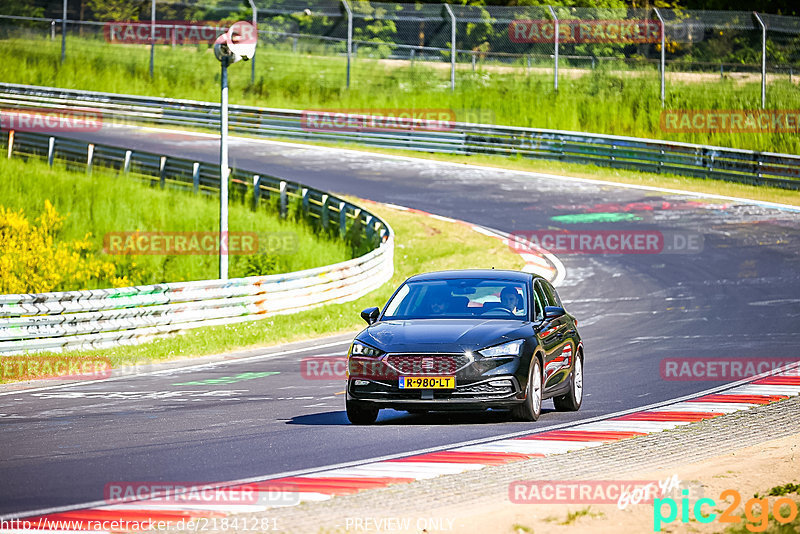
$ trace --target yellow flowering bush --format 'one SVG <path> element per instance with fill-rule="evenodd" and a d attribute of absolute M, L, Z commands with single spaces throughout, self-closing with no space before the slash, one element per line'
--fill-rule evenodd
<path fill-rule="evenodd" d="M 0 206 L 0 294 L 19 293 L 33 293 L 82 289 L 104 286 L 120 287 L 131 285 L 126 277 L 116 277 L 116 265 L 92 256 L 91 234 L 86 234 L 84 238 L 70 242 L 59 242 L 56 237 L 66 218 L 60 215 L 51 203 L 46 199 L 43 213 L 31 224 L 22 210 L 16 211 Z"/>

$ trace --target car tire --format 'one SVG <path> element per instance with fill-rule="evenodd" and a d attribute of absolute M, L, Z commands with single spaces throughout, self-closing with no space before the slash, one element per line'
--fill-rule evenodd
<path fill-rule="evenodd" d="M 360 425 L 369 425 L 376 422 L 379 412 L 379 408 L 364 404 L 357 401 L 346 400 L 346 412 L 348 420 L 353 424 Z"/>
<path fill-rule="evenodd" d="M 555 409 L 561 411 L 577 411 L 581 407 L 583 396 L 583 357 L 580 352 L 575 360 L 574 368 L 570 380 L 570 390 L 564 395 L 553 397 Z"/>
<path fill-rule="evenodd" d="M 532 362 L 531 371 L 526 388 L 526 397 L 523 403 L 514 407 L 512 413 L 515 418 L 523 421 L 532 422 L 538 420 L 541 413 L 542 399 L 542 378 L 541 367 L 538 358 L 534 357 Z"/>

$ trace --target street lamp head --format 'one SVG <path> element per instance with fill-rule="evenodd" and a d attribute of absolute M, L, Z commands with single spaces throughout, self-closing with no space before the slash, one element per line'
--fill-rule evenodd
<path fill-rule="evenodd" d="M 247 61 L 254 56 L 258 36 L 256 28 L 251 23 L 244 21 L 240 21 L 233 24 L 226 33 L 219 36 L 214 43 L 214 51 L 215 55 L 220 62 L 226 57 L 229 63 L 234 63 L 241 60 Z"/>

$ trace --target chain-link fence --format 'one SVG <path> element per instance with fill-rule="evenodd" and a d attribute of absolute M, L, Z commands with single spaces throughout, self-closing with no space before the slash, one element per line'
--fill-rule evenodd
<path fill-rule="evenodd" d="M 661 81 L 662 99 L 671 97 L 670 84 L 703 82 L 714 92 L 714 81 L 761 82 L 767 99 L 769 84 L 789 82 L 796 84 L 800 68 L 800 18 L 747 12 L 696 11 L 679 9 L 589 8 L 536 6 L 470 6 L 443 4 L 402 4 L 348 0 L 246 0 L 238 4 L 153 1 L 103 4 L 66 0 L 66 18 L 60 2 L 24 15 L 0 14 L 0 39 L 36 42 L 63 58 L 73 54 L 119 62 L 137 52 L 148 64 L 143 67 L 151 77 L 181 61 L 174 50 L 192 48 L 202 53 L 230 23 L 240 19 L 258 22 L 259 53 L 249 69 L 252 84 L 261 74 L 275 77 L 300 71 L 308 74 L 309 83 L 319 83 L 321 90 L 347 88 L 361 77 L 381 76 L 422 63 L 435 68 L 425 76 L 441 76 L 440 84 L 449 84 L 455 89 L 462 74 L 480 70 L 552 76 L 556 90 L 559 78 L 584 76 L 597 68 Z M 197 55 L 205 61 L 209 54 Z"/>

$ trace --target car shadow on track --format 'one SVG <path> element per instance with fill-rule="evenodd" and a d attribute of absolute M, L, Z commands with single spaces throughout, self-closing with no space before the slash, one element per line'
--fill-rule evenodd
<path fill-rule="evenodd" d="M 377 421 L 373 426 L 404 425 L 454 425 L 477 424 L 507 424 L 514 421 L 509 411 L 495 410 L 490 410 L 475 412 L 432 412 L 411 414 L 407 412 L 387 409 L 382 410 Z M 350 425 L 344 410 L 298 416 L 286 421 L 286 424 L 295 425 L 330 426 Z M 556 410 L 542 408 L 542 416 Z"/>

